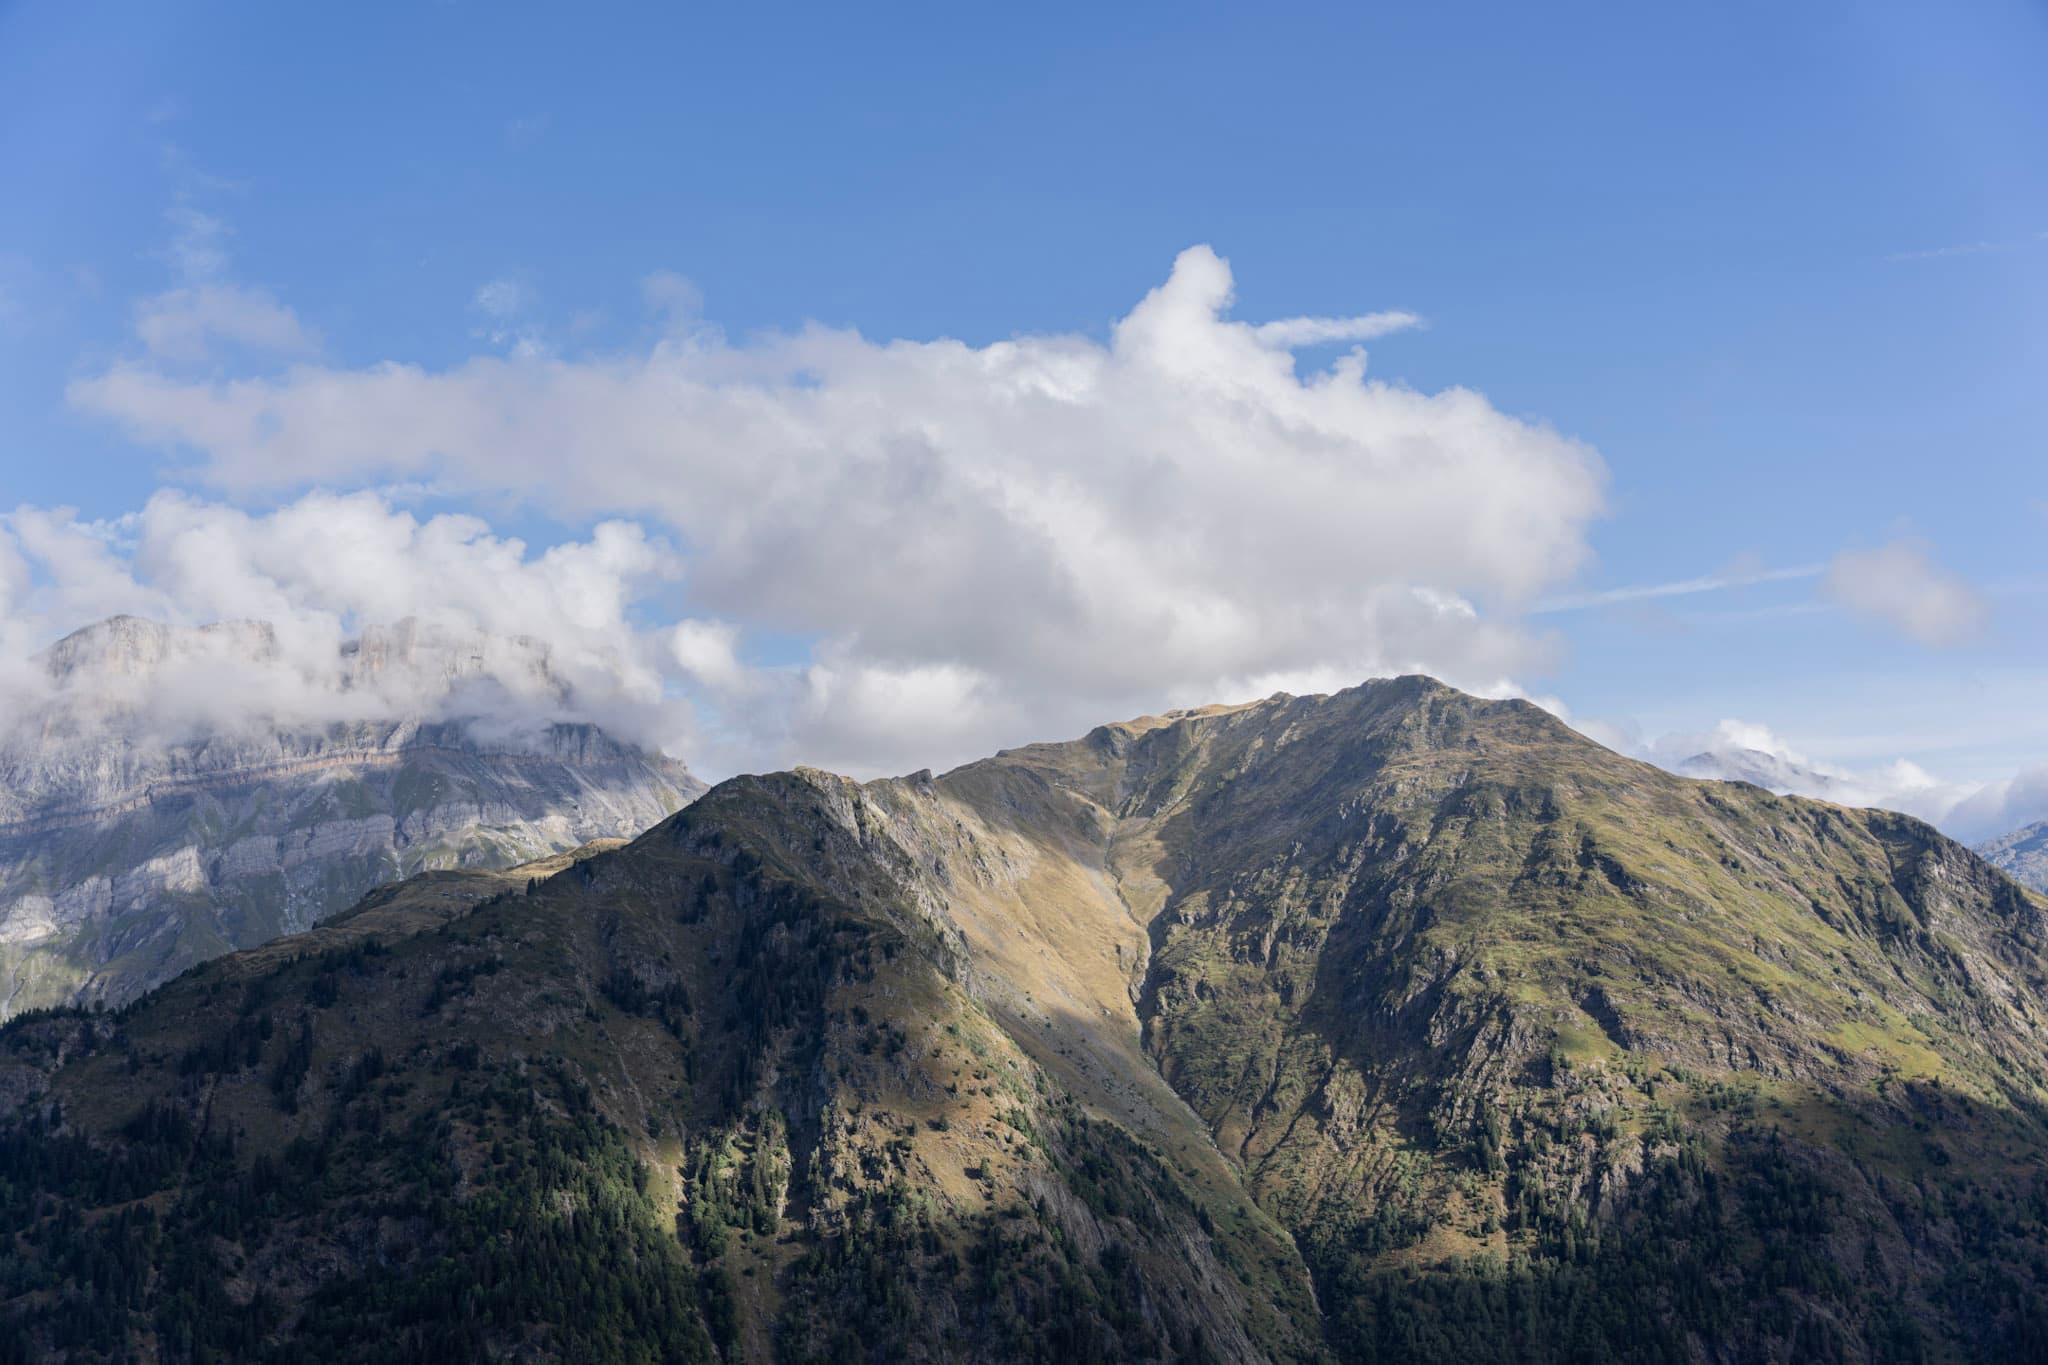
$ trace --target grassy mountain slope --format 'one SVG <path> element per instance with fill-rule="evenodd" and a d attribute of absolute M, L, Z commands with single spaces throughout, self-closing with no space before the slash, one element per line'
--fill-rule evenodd
<path fill-rule="evenodd" d="M 2040 1350 L 2048 1297 L 2042 901 L 1917 822 L 1675 777 L 1598 748 L 1535 709 L 1404 678 L 1339 693 L 1152 718 L 930 775 L 860 785 L 813 771 L 732 780 L 641 838 L 532 882 L 414 882 L 317 932 L 197 969 L 121 1013 L 36 1015 L 0 1033 L 0 1226 L 18 1227 L 0 1288 L 23 1347 L 68 1357 L 413 1359 L 433 1354 L 572 1359 L 1955 1359 Z"/>
<path fill-rule="evenodd" d="M 1750 786 L 1689 782 L 1601 750 L 1525 703 L 1483 703 L 1421 680 L 1403 680 L 1326 699 L 1287 699 L 1144 731 L 1098 731 L 1090 777 L 1147 889 L 1163 887 L 1141 1013 L 1158 1069 L 1203 1117 L 1260 1202 L 1294 1232 L 1316 1273 L 1335 1343 L 1347 1355 L 1430 1358 L 1453 1352 L 1533 1358 L 1963 1354 L 2008 1348 L 2037 1334 L 2043 1284 L 2033 1249 L 2042 1164 L 2042 904 L 1924 824 L 1773 796 Z M 1071 772 L 1076 751 L 1062 745 L 1002 761 Z"/>
<path fill-rule="evenodd" d="M 587 858 L 531 890 L 505 890 L 428 929 L 432 906 L 374 905 L 311 935 L 199 968 L 117 1015 L 36 1015 L 8 1028 L 8 1226 L 22 1227 L 6 1286 L 25 1343 L 89 1359 L 133 1346 L 179 1357 L 410 1359 L 454 1352 L 578 1359 L 843 1358 L 885 1338 L 902 1359 L 1291 1359 L 1318 1349 L 1306 1277 L 1288 1241 L 1228 1180 L 1177 1169 L 1034 1062 L 960 984 L 956 934 L 917 901 L 895 848 L 862 842 L 873 809 L 851 783 L 807 773 L 733 782 L 626 849 Z"/>

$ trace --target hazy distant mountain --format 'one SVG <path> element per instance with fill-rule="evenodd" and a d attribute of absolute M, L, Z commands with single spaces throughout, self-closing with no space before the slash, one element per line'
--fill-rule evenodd
<path fill-rule="evenodd" d="M 2020 881 L 2038 890 L 2048 892 L 2048 819 L 1978 845 L 1976 851 L 1990 862 L 2000 867 Z"/>
<path fill-rule="evenodd" d="M 1412 679 L 1123 723 L 954 770 L 861 784 L 811 770 L 730 780 L 636 840 L 538 881 L 440 876 L 394 888 L 327 928 L 199 968 L 116 1016 L 44 1015 L 0 1031 L 0 1226 L 20 1228 L 0 1312 L 26 1358 L 725 1360 L 1695 1361 L 2039 1359 L 2048 1340 L 2048 905 L 1920 821 L 1686 779 L 1597 747 L 1537 708 Z"/>
<path fill-rule="evenodd" d="M 1697 752 L 1670 766 L 1674 772 L 1706 780 L 1744 781 L 1782 795 L 1796 793 L 1819 799 L 1842 800 L 1848 795 L 1842 778 L 1812 765 L 1766 750 L 1727 747 Z"/>
<path fill-rule="evenodd" d="M 374 885 L 436 866 L 507 867 L 603 837 L 636 834 L 703 789 L 680 764 L 615 740 L 590 723 L 516 722 L 509 689 L 553 687 L 545 655 L 527 641 L 436 636 L 408 623 L 369 632 L 313 673 L 260 622 L 180 629 L 123 616 L 72 634 L 44 654 L 45 686 L 0 735 L 0 1017 L 37 1006 L 97 999 L 119 1004 L 199 960 L 305 928 L 352 904 Z"/>

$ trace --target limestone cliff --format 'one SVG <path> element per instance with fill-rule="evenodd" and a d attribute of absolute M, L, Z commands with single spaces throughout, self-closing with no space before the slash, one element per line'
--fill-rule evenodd
<path fill-rule="evenodd" d="M 233 696 L 232 681 L 253 669 L 292 670 L 269 627 L 248 621 L 187 630 L 121 617 L 66 637 L 43 656 L 49 687 L 0 737 L 0 1018 L 37 1006 L 88 1001 L 123 1002 L 197 961 L 305 928 L 350 905 L 373 886 L 435 867 L 505 868 L 602 837 L 631 835 L 669 814 L 703 788 L 680 763 L 616 740 L 593 724 L 566 719 L 515 725 L 502 705 L 506 672 L 540 690 L 551 685 L 544 653 L 522 641 L 429 638 L 409 625 L 366 633 L 304 688 L 333 704 L 301 716 L 223 715 L 203 703 Z"/>

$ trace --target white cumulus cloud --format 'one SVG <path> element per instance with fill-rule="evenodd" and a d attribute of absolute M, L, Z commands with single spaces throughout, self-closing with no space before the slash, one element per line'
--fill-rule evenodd
<path fill-rule="evenodd" d="M 1025 336 L 977 347 L 953 340 L 881 341 L 821 325 L 736 343 L 696 317 L 694 295 L 659 276 L 653 298 L 690 318 L 644 350 L 622 354 L 481 356 L 442 370 L 393 361 L 354 369 L 301 362 L 269 374 L 192 378 L 141 357 L 77 382 L 71 398 L 144 441 L 195 457 L 200 475 L 235 494 L 425 478 L 451 492 L 521 501 L 565 517 L 630 516 L 672 538 L 685 567 L 686 616 L 707 623 L 670 639 L 666 661 L 735 743 L 733 764 L 806 761 L 870 772 L 934 765 L 1166 703 L 1239 698 L 1275 680 L 1344 680 L 1415 668 L 1481 686 L 1540 664 L 1549 642 L 1515 623 L 1518 612 L 1583 562 L 1587 526 L 1601 511 L 1605 469 L 1591 448 L 1458 388 L 1428 393 L 1372 377 L 1356 347 L 1321 369 L 1298 365 L 1294 347 L 1377 338 L 1415 322 L 1406 313 L 1245 323 L 1231 317 L 1233 274 L 1214 251 L 1197 246 L 1101 340 L 1077 335 Z M 804 641 L 800 657 L 751 668 L 760 641 Z M 492 323 L 510 323 L 519 301 L 493 293 L 477 305 Z"/>

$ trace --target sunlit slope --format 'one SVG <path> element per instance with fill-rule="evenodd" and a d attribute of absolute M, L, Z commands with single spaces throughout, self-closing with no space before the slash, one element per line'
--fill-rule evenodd
<path fill-rule="evenodd" d="M 1484 702 L 1418 678 L 1101 732 L 1078 744 L 1037 746 L 994 761 L 1051 782 L 1104 820 L 1103 866 L 1146 915 L 1152 949 L 1139 1004 L 1147 1052 L 1312 1261 L 1340 1349 L 1398 1355 L 1455 1349 L 1525 1355 L 1596 1348 L 1680 1357 L 1725 1338 L 1766 1356 L 1822 1339 L 1856 1358 L 1897 1337 L 1969 1353 L 2021 1330 L 2038 1310 L 2039 1284 L 2026 1236 L 2004 1221 L 2013 1196 L 2031 1196 L 2042 1157 L 2043 903 L 1927 826 L 1902 817 L 1776 797 L 1750 786 L 1689 781 L 1605 751 L 1525 702 Z M 1915 1187 L 1932 1172 L 2001 1214 L 1982 1227 Z M 1650 1301 L 1602 1326 L 1576 1297 L 1605 1284 Z M 1829 1212 L 1781 1227 L 1785 1179 Z M 2024 1285 L 1970 1306 L 1968 1279 L 2011 1275 Z M 1715 1172 L 1715 1215 L 1698 1205 L 1701 1171 Z M 1435 1289 L 1388 1292 L 1414 1271 L 1433 1277 Z M 1478 1294 L 1487 1311 L 1440 1306 Z"/>

